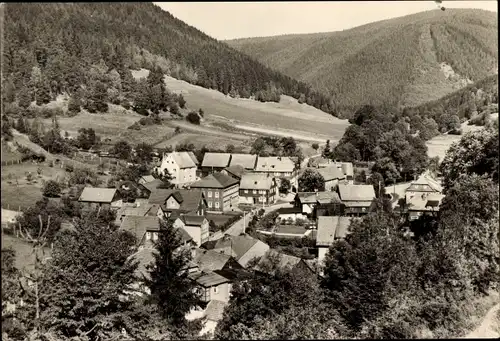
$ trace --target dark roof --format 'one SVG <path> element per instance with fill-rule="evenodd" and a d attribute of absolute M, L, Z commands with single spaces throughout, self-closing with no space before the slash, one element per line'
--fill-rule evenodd
<path fill-rule="evenodd" d="M 157 189 L 151 193 L 149 200 L 149 204 L 157 204 L 161 205 L 162 210 L 165 211 L 173 210 L 167 208 L 165 204 L 167 200 L 170 196 L 174 196 L 175 199 L 180 205 L 179 209 L 175 209 L 181 212 L 189 212 L 196 211 L 203 196 L 202 191 L 198 189 Z"/>
<path fill-rule="evenodd" d="M 278 214 L 288 214 L 301 213 L 302 211 L 300 207 L 283 207 L 279 209 L 278 210 Z"/>
<path fill-rule="evenodd" d="M 231 175 L 239 179 L 241 179 L 242 175 L 246 173 L 247 171 L 243 166 L 239 165 L 231 165 L 233 166 L 225 167 L 227 168 L 223 169 Z"/>
<path fill-rule="evenodd" d="M 204 178 L 198 181 L 191 184 L 190 186 L 193 188 L 226 188 L 236 184 L 240 181 L 232 177 L 219 172 L 216 173 L 211 174 Z"/>
<path fill-rule="evenodd" d="M 158 186 L 163 183 L 160 179 L 155 179 L 151 181 L 146 183 L 143 183 L 142 186 L 151 192 L 152 192 L 157 189 Z"/>
<path fill-rule="evenodd" d="M 140 242 L 144 236 L 147 231 L 159 231 L 160 227 L 160 222 L 158 217 L 154 216 L 125 216 L 120 226 L 120 229 L 130 232 L 136 236 L 138 242 Z"/>
<path fill-rule="evenodd" d="M 201 244 L 200 247 L 201 248 L 208 250 L 210 250 L 214 249 L 215 245 L 217 244 L 218 240 L 210 240 Z"/>
<path fill-rule="evenodd" d="M 219 274 L 211 271 L 207 273 L 201 272 L 199 272 L 193 273 L 189 275 L 189 278 L 196 281 L 198 284 L 206 288 L 217 286 L 221 284 L 230 282 L 232 281 Z"/>
<path fill-rule="evenodd" d="M 218 240 L 213 248 L 215 250 L 228 249 L 226 254 L 231 254 L 237 261 L 246 254 L 253 246 L 261 241 L 252 237 L 248 235 L 242 235 L 236 236 L 224 235 L 223 238 Z"/>
<path fill-rule="evenodd" d="M 193 240 L 192 236 L 188 234 L 184 228 L 180 227 L 177 229 L 180 236 L 181 240 L 183 243 L 188 242 L 192 240 Z"/>
<path fill-rule="evenodd" d="M 208 271 L 221 270 L 228 263 L 232 256 L 227 255 L 214 251 L 210 250 L 196 249 L 195 255 L 193 258 L 193 262 L 199 267 L 200 271 Z"/>
<path fill-rule="evenodd" d="M 157 204 L 161 205 L 164 204 L 167 199 L 170 195 L 176 191 L 177 190 L 171 189 L 160 189 L 156 188 L 151 192 L 148 203 L 153 204 Z"/>
<path fill-rule="evenodd" d="M 179 218 L 183 221 L 185 225 L 194 226 L 201 226 L 203 222 L 204 222 L 206 218 L 204 216 L 194 215 L 183 215 Z"/>

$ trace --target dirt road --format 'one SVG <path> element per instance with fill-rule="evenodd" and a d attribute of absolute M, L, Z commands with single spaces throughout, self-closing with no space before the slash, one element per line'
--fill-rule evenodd
<path fill-rule="evenodd" d="M 490 309 L 484 318 L 479 326 L 473 331 L 463 338 L 499 338 L 500 334 L 498 331 L 500 322 L 497 316 L 498 311 L 500 307 L 500 304 L 496 304 L 495 306 Z"/>

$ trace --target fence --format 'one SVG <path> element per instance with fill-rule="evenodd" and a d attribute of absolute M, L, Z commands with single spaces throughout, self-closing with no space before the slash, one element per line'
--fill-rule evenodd
<path fill-rule="evenodd" d="M 20 159 L 16 159 L 18 160 L 9 160 L 1 161 L 1 166 L 6 166 L 11 165 L 20 164 L 27 161 L 27 160 L 24 161 Z"/>

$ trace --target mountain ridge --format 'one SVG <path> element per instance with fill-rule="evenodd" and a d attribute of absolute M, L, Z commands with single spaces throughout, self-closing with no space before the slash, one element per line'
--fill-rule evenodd
<path fill-rule="evenodd" d="M 417 106 L 427 101 L 437 99 L 457 89 L 452 81 L 448 81 L 440 70 L 440 64 L 446 62 L 459 75 L 477 81 L 491 75 L 497 66 L 498 56 L 496 35 L 498 26 L 495 13 L 483 10 L 448 9 L 444 11 L 427 11 L 372 23 L 341 31 L 285 35 L 268 37 L 246 38 L 224 41 L 231 46 L 257 59 L 265 65 L 311 85 L 316 89 L 333 93 L 338 105 L 351 112 L 356 108 L 365 104 L 396 106 Z M 379 85 L 389 90 L 384 93 L 378 89 Z"/>

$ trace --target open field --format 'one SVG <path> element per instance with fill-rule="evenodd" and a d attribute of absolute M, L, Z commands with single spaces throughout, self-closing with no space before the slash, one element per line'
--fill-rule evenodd
<path fill-rule="evenodd" d="M 228 120 L 239 128 L 252 131 L 258 128 L 262 129 L 271 130 L 276 134 L 280 134 L 280 130 L 289 130 L 288 135 L 298 134 L 316 138 L 322 141 L 327 139 L 336 140 L 340 139 L 348 125 L 347 120 L 341 120 L 306 104 L 300 104 L 293 98 L 286 96 L 282 96 L 280 103 L 267 102 L 263 103 L 249 99 L 234 99 L 215 90 L 206 89 L 165 75 L 165 83 L 169 90 L 183 95 L 187 102 L 187 108 L 193 110 L 204 109 L 206 120 Z M 144 69 L 137 71 L 131 71 L 136 78 L 146 77 L 150 71 Z"/>
<path fill-rule="evenodd" d="M 198 148 L 205 146 L 209 148 L 213 148 L 224 149 L 229 145 L 233 145 L 239 150 L 245 151 L 249 151 L 250 147 L 245 141 L 234 140 L 229 138 L 219 137 L 215 135 L 205 135 L 194 133 L 182 133 L 175 135 L 172 139 L 165 140 L 160 143 L 154 146 L 158 148 L 163 148 L 169 146 L 176 146 L 177 144 L 188 143 L 192 143 Z"/>
<path fill-rule="evenodd" d="M 21 153 L 11 149 L 10 146 L 3 142 L 2 141 L 1 148 L 1 161 L 4 162 L 11 162 L 20 160 L 22 156 Z"/>
<path fill-rule="evenodd" d="M 439 157 L 440 161 L 442 161 L 447 151 L 451 146 L 454 142 L 458 142 L 461 139 L 462 135 L 450 135 L 439 135 L 426 142 L 428 149 L 428 153 L 429 157 Z M 470 126 L 466 124 L 468 123 L 463 123 L 462 126 L 463 134 L 472 131 L 484 129 L 483 127 L 475 126 Z"/>
<path fill-rule="evenodd" d="M 36 164 L 28 162 L 20 164 L 4 166 L 2 167 L 1 186 L 2 207 L 13 210 L 22 209 L 34 205 L 38 200 L 42 199 L 42 190 L 44 181 L 53 180 L 60 180 L 67 176 L 66 171 L 56 166 L 51 168 L 45 164 Z M 35 182 L 28 183 L 26 176 L 30 171 Z M 41 177 L 38 176 L 37 171 L 39 167 L 42 171 Z"/>

